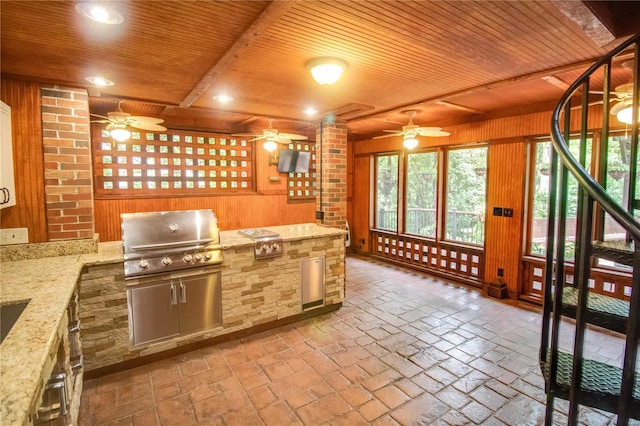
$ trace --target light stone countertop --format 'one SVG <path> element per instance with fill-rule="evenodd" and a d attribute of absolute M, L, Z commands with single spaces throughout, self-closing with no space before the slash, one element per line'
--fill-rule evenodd
<path fill-rule="evenodd" d="M 122 251 L 120 242 L 98 244 L 98 253 L 52 257 L 4 262 L 0 263 L 0 304 L 5 305 L 19 302 L 30 301 L 0 346 L 0 393 L 1 403 L 0 420 L 3 425 L 20 425 L 29 423 L 28 417 L 30 408 L 35 405 L 35 394 L 41 379 L 42 371 L 47 362 L 51 346 L 56 342 L 56 335 L 81 272 L 83 265 L 115 262 L 122 261 Z"/>
<path fill-rule="evenodd" d="M 97 244 L 97 253 L 92 253 L 0 262 L 0 306 L 29 300 L 28 304 L 0 346 L 0 394 L 1 400 L 0 423 L 8 425 L 20 425 L 29 423 L 29 410 L 36 405 L 36 391 L 62 319 L 81 273 L 83 266 L 123 262 L 122 242 L 117 241 Z M 329 236 L 345 235 L 346 231 L 310 223 L 269 227 L 262 228 L 278 233 L 284 241 L 290 241 Z M 238 230 L 220 232 L 222 249 L 255 244 L 253 240 L 238 234 Z"/>

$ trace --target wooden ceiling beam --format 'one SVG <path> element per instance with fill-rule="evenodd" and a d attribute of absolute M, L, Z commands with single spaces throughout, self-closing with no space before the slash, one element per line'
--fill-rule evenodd
<path fill-rule="evenodd" d="M 275 23 L 279 20 L 281 16 L 293 7 L 297 2 L 297 0 L 291 0 L 289 1 L 276 1 L 270 2 L 263 12 L 226 52 L 218 62 L 210 68 L 190 92 L 182 101 L 178 106 L 181 108 L 188 108 L 201 96 L 205 93 L 219 75 L 225 72 L 231 67 L 238 57 L 240 57 Z"/>
<path fill-rule="evenodd" d="M 484 111 L 468 107 L 445 101 L 439 100 L 434 102 L 435 104 L 458 110 L 475 114 L 482 114 L 486 112 L 487 111 Z"/>

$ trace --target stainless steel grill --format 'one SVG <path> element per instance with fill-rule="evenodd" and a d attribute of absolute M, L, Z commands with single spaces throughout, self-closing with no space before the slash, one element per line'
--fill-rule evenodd
<path fill-rule="evenodd" d="M 210 210 L 190 210 L 184 211 L 129 213 L 121 214 L 125 278 L 133 278 L 185 269 L 214 265 L 222 263 L 222 253 L 216 215 Z"/>

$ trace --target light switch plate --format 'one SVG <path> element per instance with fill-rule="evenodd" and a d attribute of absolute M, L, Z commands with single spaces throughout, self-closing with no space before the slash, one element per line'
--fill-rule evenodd
<path fill-rule="evenodd" d="M 28 242 L 28 228 L 8 228 L 4 229 L 0 229 L 0 245 L 24 244 Z"/>

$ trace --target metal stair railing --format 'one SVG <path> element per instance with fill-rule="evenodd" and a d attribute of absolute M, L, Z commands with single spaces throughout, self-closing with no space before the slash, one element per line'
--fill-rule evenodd
<path fill-rule="evenodd" d="M 554 401 L 556 397 L 569 400 L 568 424 L 577 425 L 580 404 L 617 413 L 617 425 L 627 425 L 630 418 L 640 418 L 640 387 L 637 383 L 636 363 L 640 333 L 640 223 L 634 216 L 634 211 L 640 210 L 640 201 L 636 197 L 638 165 L 638 119 L 640 111 L 640 33 L 630 38 L 593 65 L 568 88 L 553 111 L 551 126 L 552 141 L 549 214 L 543 317 L 541 335 L 540 362 L 545 381 L 547 400 L 545 425 L 553 424 Z M 616 252 L 633 270 L 628 315 L 623 326 L 618 325 L 618 330 L 627 327 L 622 369 L 584 358 L 585 332 L 588 324 L 602 317 L 588 313 L 595 298 L 589 298 L 589 279 L 593 257 L 604 257 Z M 609 117 L 612 58 L 630 51 L 634 57 L 632 103 L 631 146 L 629 158 L 629 186 L 626 206 L 621 205 L 609 196 L 601 184 L 606 173 L 607 148 L 609 137 Z M 560 319 L 565 315 L 563 304 L 568 180 L 570 173 L 578 182 L 578 201 L 576 217 L 574 285 L 577 291 L 577 300 L 575 308 L 575 333 L 572 353 L 559 350 Z M 590 85 L 595 82 L 603 87 L 602 138 L 598 181 L 592 177 L 586 169 L 586 151 L 590 111 L 589 96 Z M 605 211 L 625 230 L 626 242 L 621 251 L 600 241 L 594 241 L 594 235 L 602 241 Z M 577 159 L 572 155 L 567 142 L 576 129 L 571 129 L 573 112 L 580 110 L 580 151 Z M 580 107 L 572 108 L 572 97 L 582 90 Z M 600 82 L 593 75 L 601 71 L 605 78 Z"/>

